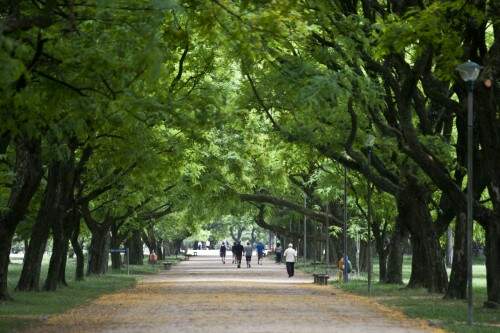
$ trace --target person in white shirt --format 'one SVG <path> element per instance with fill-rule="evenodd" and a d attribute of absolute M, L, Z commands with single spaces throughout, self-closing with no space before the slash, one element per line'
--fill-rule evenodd
<path fill-rule="evenodd" d="M 244 248 L 245 257 L 246 257 L 247 268 L 250 268 L 251 266 L 251 260 L 252 256 L 253 248 L 250 244 L 250 242 L 247 242 L 245 247 Z"/>
<path fill-rule="evenodd" d="M 284 259 L 285 257 L 287 271 L 289 278 L 294 276 L 294 265 L 296 261 L 297 257 L 297 253 L 295 249 L 293 249 L 293 244 L 290 243 L 287 248 L 283 254 Z"/>

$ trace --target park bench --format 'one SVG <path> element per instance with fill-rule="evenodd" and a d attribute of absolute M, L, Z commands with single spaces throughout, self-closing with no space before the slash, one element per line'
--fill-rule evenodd
<path fill-rule="evenodd" d="M 162 265 L 163 263 L 163 268 L 166 270 L 170 270 L 172 266 L 172 263 L 170 262 L 163 262 Z"/>
<path fill-rule="evenodd" d="M 314 283 L 320 285 L 327 285 L 328 283 L 329 275 L 327 274 L 313 274 L 314 279 Z"/>

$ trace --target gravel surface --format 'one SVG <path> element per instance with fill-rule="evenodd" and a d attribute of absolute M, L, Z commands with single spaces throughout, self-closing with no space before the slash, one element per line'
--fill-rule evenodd
<path fill-rule="evenodd" d="M 230 260 L 224 266 L 217 257 L 197 256 L 157 275 L 145 277 L 135 288 L 103 296 L 90 303 L 62 314 L 50 317 L 42 326 L 28 328 L 28 332 L 198 332 L 286 332 L 438 332 L 423 321 L 409 319 L 398 312 L 376 304 L 365 298 L 345 293 L 336 288 L 314 285 L 310 276 L 297 272 L 295 277 L 289 279 L 284 266 L 267 260 L 261 266 L 254 262 L 252 268 L 237 269 Z"/>

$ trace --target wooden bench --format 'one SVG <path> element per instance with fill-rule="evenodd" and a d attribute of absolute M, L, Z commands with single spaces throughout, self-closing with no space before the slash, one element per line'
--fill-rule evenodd
<path fill-rule="evenodd" d="M 172 266 L 172 263 L 170 262 L 163 262 L 162 265 L 163 263 L 163 268 L 166 270 L 170 270 Z"/>
<path fill-rule="evenodd" d="M 313 274 L 314 279 L 314 283 L 320 285 L 327 285 L 328 283 L 329 275 L 327 274 Z"/>

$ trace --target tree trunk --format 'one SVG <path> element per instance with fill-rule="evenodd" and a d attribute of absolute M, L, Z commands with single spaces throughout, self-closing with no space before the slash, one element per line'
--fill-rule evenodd
<path fill-rule="evenodd" d="M 361 239 L 360 244 L 360 253 L 359 272 L 368 272 L 369 261 L 368 260 L 368 250 L 367 241 Z M 352 256 L 348 255 L 350 261 L 352 262 L 351 258 L 355 258 Z M 342 254 L 343 256 L 343 251 Z"/>
<path fill-rule="evenodd" d="M 110 237 L 109 232 L 110 226 L 106 224 L 102 224 L 97 228 L 90 231 L 92 232 L 91 243 L 89 249 L 89 253 L 87 275 L 101 275 L 106 273 L 108 268 L 109 253 L 110 241 Z"/>
<path fill-rule="evenodd" d="M 30 202 L 38 187 L 43 173 L 41 159 L 41 146 L 39 140 L 16 140 L 16 151 L 15 174 L 14 181 L 6 207 L 0 213 L 0 301 L 11 299 L 8 293 L 7 286 L 8 266 L 12 240 L 16 228 L 19 223 L 24 217 L 29 206 Z"/>
<path fill-rule="evenodd" d="M 66 278 L 66 269 L 68 256 L 69 246 L 69 241 L 67 238 L 64 244 L 63 253 L 59 272 L 58 283 L 63 286 L 67 286 L 68 284 Z"/>
<path fill-rule="evenodd" d="M 119 249 L 121 246 L 123 242 L 123 235 L 120 234 L 119 230 L 122 224 L 117 222 L 118 221 L 114 221 L 111 227 L 111 248 L 114 249 Z M 122 262 L 121 253 L 117 252 L 112 252 L 111 257 L 112 269 L 119 269 L 121 268 L 123 263 Z"/>
<path fill-rule="evenodd" d="M 84 279 L 84 264 L 85 260 L 83 250 L 81 245 L 78 240 L 78 238 L 80 230 L 80 221 L 78 218 L 78 223 L 76 228 L 71 238 L 71 244 L 76 256 L 76 261 L 75 280 L 78 281 L 83 281 Z"/>
<path fill-rule="evenodd" d="M 78 211 L 78 208 L 75 203 L 74 198 L 71 198 L 71 208 L 66 216 L 64 223 L 64 245 L 62 259 L 60 268 L 59 272 L 59 276 L 58 280 L 61 285 L 67 286 L 66 275 L 66 269 L 69 247 L 69 243 L 72 237 L 76 230 L 79 226 L 80 215 Z M 69 195 L 73 197 L 73 192 Z M 82 272 L 83 275 L 83 269 Z"/>
<path fill-rule="evenodd" d="M 485 307 L 492 308 L 500 308 L 500 219 L 492 217 L 485 230 L 486 232 L 486 241 L 485 250 L 487 274 L 487 301 L 484 303 Z M 499 197 L 500 193 L 498 193 Z"/>
<path fill-rule="evenodd" d="M 410 232 L 410 238 L 412 246 L 412 270 L 410 280 L 408 284 L 408 288 L 417 288 L 421 287 L 425 288 L 430 292 L 445 292 L 448 284 L 448 280 L 443 258 L 444 257 L 439 243 L 439 238 L 436 233 L 428 207 L 429 194 L 428 190 L 423 186 L 417 184 L 418 180 L 409 175 L 407 183 L 398 199 L 398 211 L 403 222 Z"/>
<path fill-rule="evenodd" d="M 457 218 L 455 226 L 455 231 L 452 267 L 449 284 L 444 298 L 449 299 L 466 299 L 467 279 L 467 267 L 466 244 L 466 215 L 462 212 Z"/>
<path fill-rule="evenodd" d="M 387 263 L 387 269 L 385 283 L 399 284 L 403 284 L 403 244 L 408 241 L 408 237 L 407 232 L 403 231 L 402 227 L 398 221 L 396 221 L 396 225 L 390 241 L 389 248 Z"/>
<path fill-rule="evenodd" d="M 163 250 L 163 240 L 159 239 L 157 242 L 157 252 L 158 260 L 165 260 L 165 258 Z"/>
<path fill-rule="evenodd" d="M 142 265 L 143 263 L 144 258 L 143 249 L 143 244 L 141 236 L 141 231 L 134 231 L 131 236 L 127 241 L 127 245 L 129 249 L 129 264 L 132 265 Z"/>
<path fill-rule="evenodd" d="M 44 255 L 49 234 L 49 230 L 48 219 L 53 217 L 46 212 L 50 203 L 47 194 L 46 194 L 34 225 L 32 229 L 29 245 L 24 258 L 22 271 L 16 288 L 17 291 L 39 291 L 39 286 L 42 260 Z"/>
<path fill-rule="evenodd" d="M 383 224 L 379 221 L 375 221 L 373 224 L 373 235 L 375 239 L 376 250 L 377 252 L 379 264 L 379 281 L 383 282 L 387 280 L 387 267 L 388 247 L 386 243 L 387 238 L 386 235 L 386 223 Z"/>
<path fill-rule="evenodd" d="M 446 247 L 446 267 L 448 268 L 452 267 L 453 257 L 454 242 L 453 233 L 451 226 L 449 226 L 447 230 Z"/>
<path fill-rule="evenodd" d="M 8 293 L 7 286 L 7 278 L 9 261 L 9 257 L 11 249 L 12 239 L 16 228 L 5 228 L 4 224 L 0 224 L 0 302 L 6 300 L 12 300 Z"/>
<path fill-rule="evenodd" d="M 50 222 L 50 226 L 52 231 L 53 245 L 53 249 L 49 265 L 49 269 L 44 286 L 45 291 L 53 291 L 57 289 L 59 282 L 66 284 L 65 277 L 66 261 L 68 246 L 68 239 L 71 232 L 71 221 L 68 221 L 68 217 L 71 218 L 73 214 L 67 213 L 75 209 L 73 197 L 75 183 L 74 178 L 75 174 L 74 157 L 73 152 L 67 161 L 59 162 L 53 162 L 49 171 L 49 178 L 52 170 L 56 174 L 57 184 L 55 195 L 52 202 L 54 215 Z"/>
<path fill-rule="evenodd" d="M 43 289 L 46 291 L 55 291 L 57 288 L 60 276 L 61 268 L 63 260 L 67 253 L 65 251 L 65 246 L 67 249 L 67 241 L 65 241 L 62 231 L 56 230 L 53 233 L 53 242 L 52 253 L 49 264 L 49 268 L 46 280 L 45 281 Z M 57 227 L 62 229 L 62 225 Z"/>
<path fill-rule="evenodd" d="M 383 282 L 387 281 L 387 253 L 386 251 L 382 251 L 378 256 L 379 266 L 379 282 Z"/>

